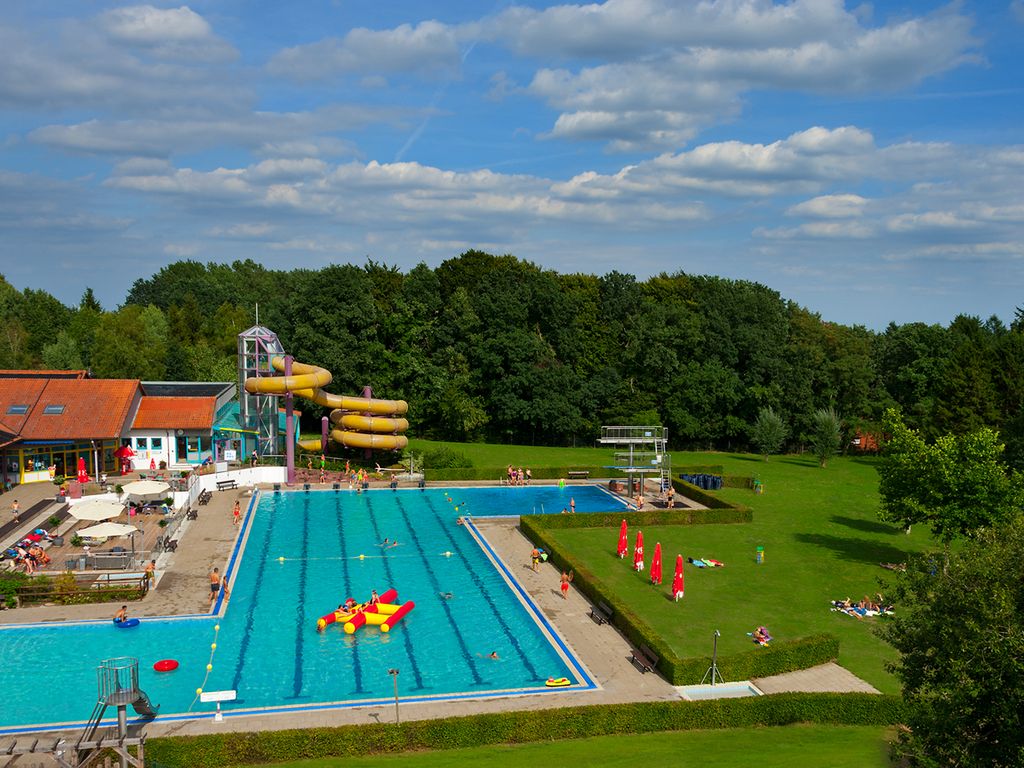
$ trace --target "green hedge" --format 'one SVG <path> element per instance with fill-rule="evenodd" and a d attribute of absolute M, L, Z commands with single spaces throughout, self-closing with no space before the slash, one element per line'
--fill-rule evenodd
<path fill-rule="evenodd" d="M 745 523 L 753 522 L 753 512 L 749 507 L 736 507 L 714 509 L 686 509 L 682 508 L 635 511 L 627 511 L 624 507 L 616 511 L 566 515 L 557 514 L 549 515 L 537 515 L 547 529 L 584 528 L 618 526 L 624 518 L 630 526 L 714 524 Z"/>
<path fill-rule="evenodd" d="M 724 475 L 722 477 L 722 486 L 728 488 L 740 488 L 753 489 L 754 478 L 750 476 Z"/>
<path fill-rule="evenodd" d="M 427 466 L 424 471 L 428 481 L 442 481 L 475 480 L 496 481 L 505 477 L 506 473 L 503 467 L 433 468 Z M 626 477 L 623 472 L 601 466 L 572 466 L 568 467 L 544 467 L 530 468 L 533 480 L 548 480 L 567 479 L 570 471 L 574 472 L 585 471 L 590 472 L 590 480 Z"/>
<path fill-rule="evenodd" d="M 724 465 L 688 465 L 686 466 L 679 466 L 673 467 L 673 472 L 677 474 L 699 474 L 724 475 Z"/>
<path fill-rule="evenodd" d="M 734 504 L 716 496 L 712 493 L 704 490 L 697 486 L 677 478 L 672 479 L 673 486 L 678 493 L 701 504 L 713 509 L 730 508 L 737 508 Z"/>
<path fill-rule="evenodd" d="M 905 706 L 899 697 L 867 694 L 791 693 L 768 696 L 693 702 L 679 701 L 643 702 L 483 714 L 394 724 L 373 724 L 244 733 L 222 733 L 198 736 L 149 738 L 146 743 L 147 763 L 155 768 L 198 766 L 221 768 L 294 760 L 386 754 L 414 750 L 438 750 L 497 744 L 514 744 L 609 735 L 720 728 L 790 725 L 800 723 L 837 725 L 888 726 L 905 722 Z"/>

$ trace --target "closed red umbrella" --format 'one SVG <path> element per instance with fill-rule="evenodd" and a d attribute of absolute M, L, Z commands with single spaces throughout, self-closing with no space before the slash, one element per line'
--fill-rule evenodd
<path fill-rule="evenodd" d="M 79 483 L 87 483 L 89 480 L 89 476 L 86 467 L 86 463 L 84 457 L 78 457 L 78 467 L 77 478 Z"/>
<path fill-rule="evenodd" d="M 634 553 L 634 570 L 638 572 L 644 570 L 644 561 L 643 538 L 642 531 L 638 531 Z"/>
<path fill-rule="evenodd" d="M 655 548 L 654 553 L 652 558 L 650 574 L 652 584 L 660 585 L 662 582 L 662 554 L 660 542 L 657 542 Z"/>
<path fill-rule="evenodd" d="M 627 523 L 625 519 L 623 519 L 621 525 L 618 542 L 617 553 L 621 560 L 623 558 L 628 554 L 628 538 Z"/>
<path fill-rule="evenodd" d="M 682 554 L 677 555 L 675 573 L 673 579 L 672 588 L 673 596 L 676 601 L 684 597 L 684 569 Z"/>

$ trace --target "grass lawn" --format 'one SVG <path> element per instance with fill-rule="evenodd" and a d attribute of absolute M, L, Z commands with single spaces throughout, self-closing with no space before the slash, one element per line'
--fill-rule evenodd
<path fill-rule="evenodd" d="M 367 768 L 384 765 L 399 768 L 421 768 L 479 766 L 518 768 L 525 765 L 567 765 L 636 767 L 646 765 L 699 765 L 703 768 L 735 768 L 752 765 L 769 765 L 775 768 L 804 768 L 809 765 L 825 765 L 831 768 L 885 768 L 890 765 L 887 754 L 888 731 L 874 727 L 790 726 L 783 727 L 659 733 L 630 736 L 622 735 L 511 746 L 507 745 L 357 758 L 333 758 L 276 764 L 281 768 Z"/>
<path fill-rule="evenodd" d="M 885 693 L 899 693 L 898 683 L 884 668 L 895 656 L 894 650 L 872 632 L 879 619 L 860 620 L 829 610 L 829 600 L 850 596 L 855 599 L 885 589 L 879 582 L 893 574 L 879 567 L 879 562 L 902 562 L 909 553 L 929 548 L 932 543 L 925 527 L 918 527 L 909 535 L 878 520 L 878 480 L 873 459 L 850 457 L 834 458 L 823 470 L 811 456 L 775 456 L 768 462 L 751 455 L 673 452 L 673 466 L 721 464 L 729 475 L 758 475 L 766 491 L 759 496 L 746 489 L 723 489 L 716 494 L 754 508 L 752 524 L 654 527 L 644 530 L 648 566 L 656 541 L 663 543 L 665 583 L 661 589 L 650 586 L 647 574 L 636 574 L 614 555 L 618 529 L 573 529 L 554 532 L 555 538 L 573 560 L 585 564 L 633 604 L 638 612 L 670 642 L 681 656 L 710 655 L 713 630 L 720 629 L 719 652 L 759 652 L 747 635 L 758 625 L 766 625 L 777 639 L 794 638 L 827 631 L 840 637 L 840 663 Z M 569 449 L 448 443 L 450 447 L 469 456 L 477 467 L 532 466 L 610 463 L 611 449 Z M 688 557 L 711 557 L 727 563 L 725 569 L 686 568 L 686 598 L 676 604 L 668 598 L 676 553 Z M 765 564 L 755 564 L 755 548 L 765 546 Z M 418 441 L 417 450 L 439 444 Z"/>

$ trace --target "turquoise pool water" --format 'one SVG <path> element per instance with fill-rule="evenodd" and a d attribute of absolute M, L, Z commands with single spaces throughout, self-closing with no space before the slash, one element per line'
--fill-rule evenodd
<path fill-rule="evenodd" d="M 42 723 L 79 722 L 88 719 L 96 696 L 95 668 L 102 659 L 129 655 L 139 658 L 141 686 L 161 708 L 161 716 L 210 714 L 213 705 L 195 702 L 197 688 L 237 691 L 238 700 L 222 706 L 225 711 L 365 702 L 393 697 L 390 668 L 399 668 L 399 695 L 413 698 L 545 689 L 545 679 L 564 676 L 585 687 L 593 685 L 556 639 L 545 633 L 489 558 L 469 527 L 454 524 L 457 514 L 517 514 L 534 510 L 558 513 L 572 495 L 578 512 L 613 509 L 617 503 L 596 487 L 379 490 L 359 494 L 346 490 L 263 494 L 247 518 L 247 541 L 231 576 L 232 597 L 222 618 L 148 619 L 135 629 L 120 631 L 107 622 L 0 629 L 0 681 L 5 691 L 0 728 Z M 413 600 L 417 607 L 388 635 L 369 627 L 347 636 L 338 625 L 318 634 L 315 621 L 350 595 L 361 601 L 392 586 L 398 590 L 399 601 Z M 179 660 L 178 671 L 155 673 L 151 664 L 165 657 Z M 378 546 L 386 537 L 401 544 L 388 550 Z M 494 650 L 499 660 L 486 658 Z"/>

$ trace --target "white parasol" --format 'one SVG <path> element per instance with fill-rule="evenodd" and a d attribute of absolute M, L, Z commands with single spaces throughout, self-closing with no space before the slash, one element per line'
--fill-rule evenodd
<path fill-rule="evenodd" d="M 95 499 L 85 501 L 70 507 L 69 514 L 78 520 L 95 521 L 102 521 L 117 517 L 124 511 L 124 505 L 119 502 L 107 500 Z"/>
<path fill-rule="evenodd" d="M 143 499 L 151 497 L 159 497 L 166 496 L 171 487 L 166 483 L 157 481 L 142 480 L 132 482 L 123 486 L 123 491 L 129 495 L 138 499 Z"/>
<path fill-rule="evenodd" d="M 137 528 L 131 525 L 117 523 L 106 522 L 75 531 L 80 536 L 94 538 L 101 538 L 118 537 L 132 534 L 138 532 Z"/>

